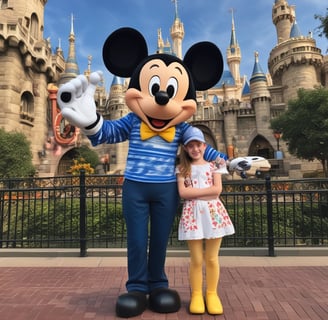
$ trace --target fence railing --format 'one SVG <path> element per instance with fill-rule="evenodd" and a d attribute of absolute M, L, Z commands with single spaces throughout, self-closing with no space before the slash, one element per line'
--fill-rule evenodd
<path fill-rule="evenodd" d="M 85 256 L 88 248 L 126 248 L 126 229 L 122 214 L 121 193 L 123 177 L 119 175 L 85 175 L 83 170 L 79 176 L 65 176 L 46 178 L 33 178 L 0 180 L 0 248 L 80 248 L 80 255 Z M 270 256 L 273 256 L 275 247 L 328 246 L 328 179 L 282 180 L 271 180 L 269 176 L 264 179 L 224 181 L 224 191 L 221 196 L 235 227 L 236 233 L 223 239 L 222 247 L 266 247 Z M 184 248 L 186 243 L 177 240 L 177 232 L 181 205 L 178 209 L 168 246 L 172 248 Z"/>

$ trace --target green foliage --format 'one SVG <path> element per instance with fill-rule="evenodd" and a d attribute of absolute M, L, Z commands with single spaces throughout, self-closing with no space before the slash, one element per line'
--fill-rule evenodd
<path fill-rule="evenodd" d="M 299 89 L 297 99 L 289 101 L 288 108 L 284 113 L 271 121 L 271 128 L 274 130 L 281 130 L 283 133 L 282 139 L 288 142 L 288 151 L 292 154 L 301 159 L 305 159 L 311 161 L 315 159 L 321 161 L 325 175 L 327 176 L 328 144 L 328 90 L 325 88 L 318 88 L 313 90 Z"/>
<path fill-rule="evenodd" d="M 285 205 L 287 204 L 276 205 L 273 209 L 273 230 L 275 246 L 283 246 L 294 245 L 294 243 L 311 244 L 318 244 L 321 237 L 325 233 L 325 229 L 328 233 L 328 205 L 324 206 L 319 204 L 305 205 L 301 203 Z M 267 226 L 267 214 L 266 210 L 260 207 L 249 205 L 238 207 L 227 204 L 226 207 L 228 211 L 235 228 L 236 233 L 232 236 L 224 237 L 222 246 L 245 247 L 260 247 L 267 246 L 268 229 Z M 308 243 L 312 239 L 313 243 Z"/>
<path fill-rule="evenodd" d="M 80 229 L 80 200 L 75 198 L 63 199 L 58 198 L 54 201 L 48 202 L 41 199 L 30 200 L 27 205 L 20 205 L 5 215 L 3 230 L 5 238 L 14 239 L 23 239 L 22 243 L 18 240 L 14 246 L 43 247 L 48 247 L 49 245 L 57 247 L 79 247 Z M 106 201 L 98 202 L 94 202 L 88 198 L 87 203 L 86 222 L 87 236 L 89 243 L 93 243 L 97 242 L 96 246 L 100 246 L 104 243 L 110 244 L 111 248 L 118 242 L 122 242 L 126 240 L 124 222 L 122 215 L 122 208 L 120 204 L 106 203 Z"/>
<path fill-rule="evenodd" d="M 16 132 L 7 132 L 3 129 L 0 128 L 0 148 L 1 152 L 0 161 L 0 178 L 24 177 L 33 176 L 35 173 L 35 169 L 32 162 L 32 153 L 30 149 L 30 143 L 24 135 L 24 134 Z"/>
<path fill-rule="evenodd" d="M 81 147 L 76 149 L 77 158 L 83 158 L 87 164 L 88 163 L 89 163 L 91 167 L 95 169 L 98 164 L 100 163 L 98 155 L 95 151 L 86 146 L 81 146 Z"/>
<path fill-rule="evenodd" d="M 320 37 L 325 36 L 328 40 L 328 7 L 325 16 L 318 14 L 314 15 L 315 19 L 319 20 L 321 24 L 320 25 L 317 29 L 319 31 L 319 35 Z"/>
<path fill-rule="evenodd" d="M 9 240 L 9 246 L 24 247 L 59 247 L 78 248 L 80 236 L 80 199 L 75 197 L 61 197 L 55 198 L 49 193 L 49 197 L 14 200 L 3 202 L 1 221 L 2 228 L 1 241 Z M 277 202 L 273 207 L 273 227 L 275 246 L 292 246 L 296 244 L 315 245 L 327 243 L 328 225 L 328 197 L 324 194 L 313 193 L 302 195 L 302 198 L 295 202 Z M 86 215 L 87 243 L 89 247 L 126 247 L 126 230 L 122 212 L 122 203 L 115 201 L 111 202 L 106 198 L 100 199 L 96 197 L 86 199 Z M 257 198 L 250 198 L 245 201 L 229 202 L 225 204 L 236 230 L 235 234 L 223 238 L 223 247 L 267 247 L 268 228 L 267 223 L 267 206 L 258 205 Z M 180 205 L 169 242 L 172 247 L 185 246 L 185 242 L 176 240 L 181 207 Z"/>

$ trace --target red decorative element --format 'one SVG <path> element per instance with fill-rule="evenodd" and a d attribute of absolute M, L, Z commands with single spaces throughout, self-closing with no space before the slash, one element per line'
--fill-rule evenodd
<path fill-rule="evenodd" d="M 62 115 L 60 110 L 57 105 L 57 96 L 58 88 L 54 86 L 48 86 L 49 97 L 51 104 L 52 124 L 54 135 L 55 140 L 58 145 L 66 146 L 74 144 L 77 138 L 79 131 L 79 129 L 67 122 Z"/>

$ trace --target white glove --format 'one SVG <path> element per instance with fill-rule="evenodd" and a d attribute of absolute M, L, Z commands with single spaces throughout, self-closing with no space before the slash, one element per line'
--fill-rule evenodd
<path fill-rule="evenodd" d="M 219 156 L 218 156 L 215 161 L 215 165 L 217 169 L 216 172 L 222 174 L 229 174 L 228 170 L 227 169 L 227 163 L 225 159 Z"/>
<path fill-rule="evenodd" d="M 251 157 L 238 157 L 229 161 L 229 170 L 232 172 L 240 172 L 249 170 L 251 168 L 252 162 Z"/>
<path fill-rule="evenodd" d="M 96 110 L 96 105 L 94 100 L 94 96 L 97 84 L 101 81 L 102 75 L 101 70 L 90 74 L 89 83 L 85 75 L 80 75 L 60 87 L 57 94 L 57 101 L 62 113 L 63 117 L 73 125 L 82 129 L 82 131 L 88 135 L 92 135 L 99 131 L 103 123 L 103 117 L 98 118 Z M 93 127 L 89 129 L 85 129 L 90 126 Z"/>
<path fill-rule="evenodd" d="M 257 174 L 263 172 L 267 172 L 271 169 L 271 165 L 268 160 L 262 157 L 258 156 L 247 156 L 245 157 L 240 157 L 233 159 L 230 161 L 228 166 L 231 173 L 235 172 L 241 176 L 242 178 L 246 178 L 248 176 L 257 176 Z"/>

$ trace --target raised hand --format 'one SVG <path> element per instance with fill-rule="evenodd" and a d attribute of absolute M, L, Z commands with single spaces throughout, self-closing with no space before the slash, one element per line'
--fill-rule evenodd
<path fill-rule="evenodd" d="M 94 96 L 97 84 L 102 80 L 102 72 L 98 71 L 90 74 L 89 83 L 85 75 L 80 75 L 60 87 L 57 94 L 57 101 L 62 113 L 63 117 L 73 125 L 82 129 L 84 129 L 97 123 L 96 105 L 94 100 Z"/>

